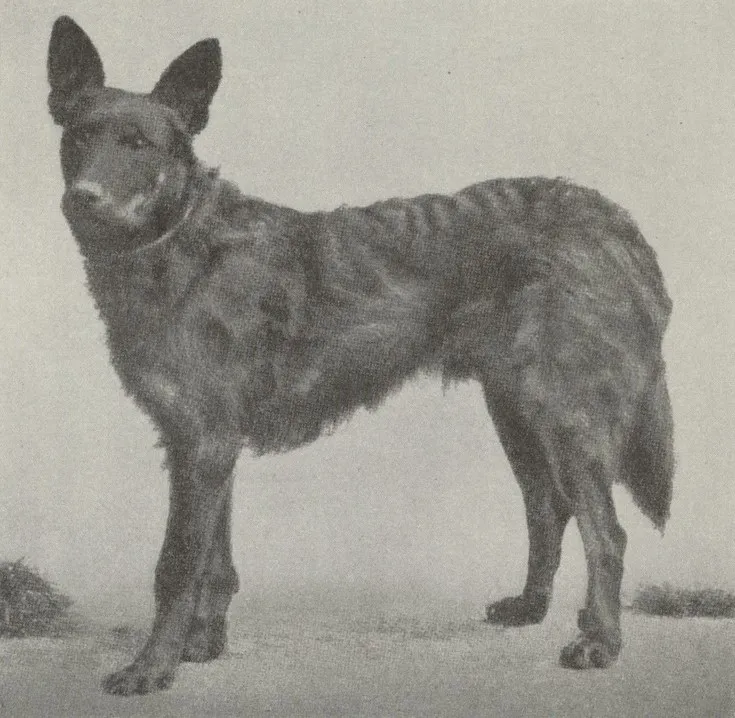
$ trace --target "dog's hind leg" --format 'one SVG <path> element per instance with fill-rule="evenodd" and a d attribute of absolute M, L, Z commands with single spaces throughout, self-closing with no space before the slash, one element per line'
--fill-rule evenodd
<path fill-rule="evenodd" d="M 221 654 L 225 646 L 227 629 L 226 616 L 232 596 L 237 592 L 239 584 L 237 573 L 232 561 L 231 540 L 231 484 L 228 484 L 229 491 L 219 516 L 210 558 L 207 562 L 207 569 L 196 601 L 196 605 L 185 643 L 182 661 L 203 662 L 213 660 Z"/>
<path fill-rule="evenodd" d="M 170 509 L 165 540 L 156 570 L 155 585 L 156 613 L 150 638 L 131 665 L 107 677 L 103 684 L 107 692 L 123 695 L 146 693 L 170 687 L 176 668 L 182 658 L 203 585 L 210 575 L 210 563 L 221 525 L 220 519 L 229 502 L 233 469 L 240 447 L 239 438 L 221 433 L 211 432 L 196 438 L 171 442 L 167 445 L 170 471 Z"/>
<path fill-rule="evenodd" d="M 581 634 L 561 651 L 560 663 L 565 667 L 582 669 L 606 667 L 616 660 L 621 648 L 620 597 L 626 536 L 617 519 L 612 493 L 613 484 L 619 479 L 621 467 L 621 442 L 612 413 L 591 399 L 586 404 L 578 402 L 573 410 L 568 406 L 560 411 L 561 404 L 556 403 L 545 416 L 539 414 L 538 422 L 553 478 L 569 501 L 583 541 L 587 567 L 587 590 L 585 607 L 579 613 L 578 624 Z"/>
<path fill-rule="evenodd" d="M 551 599 L 554 575 L 560 563 L 562 538 L 572 511 L 565 499 L 555 487 L 540 438 L 527 423 L 522 420 L 509 402 L 493 399 L 489 385 L 485 390 L 486 401 L 502 444 L 520 487 L 524 499 L 529 543 L 526 585 L 520 595 L 505 598 L 486 607 L 487 622 L 508 626 L 519 626 L 541 622 L 546 614 Z"/>
<path fill-rule="evenodd" d="M 618 522 L 612 496 L 612 486 L 620 469 L 615 452 L 604 451 L 614 443 L 610 436 L 602 435 L 595 439 L 588 437 L 580 441 L 568 441 L 560 456 L 559 469 L 574 495 L 574 513 L 583 542 L 587 566 L 588 578 L 585 608 L 579 612 L 578 624 L 581 634 L 562 650 L 560 661 L 564 667 L 581 669 L 606 667 L 617 658 L 622 645 L 620 619 L 621 610 L 620 599 L 624 554 L 627 541 L 625 532 Z"/>

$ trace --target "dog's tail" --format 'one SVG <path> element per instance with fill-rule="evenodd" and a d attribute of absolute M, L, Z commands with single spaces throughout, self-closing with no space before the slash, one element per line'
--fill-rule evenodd
<path fill-rule="evenodd" d="M 636 504 L 662 533 L 670 512 L 674 471 L 673 430 L 673 423 L 669 396 L 665 380 L 663 364 L 661 363 L 641 403 L 629 446 L 623 481 L 630 491 Z"/>

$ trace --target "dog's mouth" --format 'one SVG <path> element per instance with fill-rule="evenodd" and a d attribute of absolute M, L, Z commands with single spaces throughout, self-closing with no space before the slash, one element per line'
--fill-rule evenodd
<path fill-rule="evenodd" d="M 152 188 L 147 192 L 140 192 L 123 201 L 117 201 L 90 184 L 78 183 L 67 188 L 62 201 L 62 211 L 82 249 L 87 253 L 117 252 L 130 250 L 147 243 L 163 230 L 158 227 L 156 207 L 160 192 L 158 186 Z"/>

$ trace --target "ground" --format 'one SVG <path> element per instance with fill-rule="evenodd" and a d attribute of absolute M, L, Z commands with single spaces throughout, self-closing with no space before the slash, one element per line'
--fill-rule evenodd
<path fill-rule="evenodd" d="M 18 718 L 193 717 L 360 716 L 440 716 L 633 718 L 722 717 L 735 715 L 735 696 L 731 687 L 735 673 L 735 620 L 665 619 L 626 613 L 623 622 L 625 648 L 619 663 L 606 671 L 576 672 L 558 667 L 558 650 L 574 633 L 574 615 L 567 610 L 554 610 L 542 625 L 521 629 L 500 629 L 483 624 L 477 605 L 377 605 L 350 615 L 351 605 L 285 606 L 262 600 L 234 606 L 228 652 L 213 664 L 181 666 L 172 689 L 153 696 L 122 698 L 103 695 L 98 686 L 103 675 L 129 661 L 144 634 L 144 624 L 114 629 L 109 622 L 68 638 L 8 640 L 0 642 L 0 714 Z"/>

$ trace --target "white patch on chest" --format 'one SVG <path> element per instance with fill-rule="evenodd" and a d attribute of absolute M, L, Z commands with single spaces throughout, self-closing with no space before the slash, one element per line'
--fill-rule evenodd
<path fill-rule="evenodd" d="M 146 403 L 154 407 L 157 414 L 162 414 L 170 418 L 175 419 L 189 414 L 188 403 L 178 383 L 158 373 L 150 373 L 141 378 L 141 384 Z"/>

